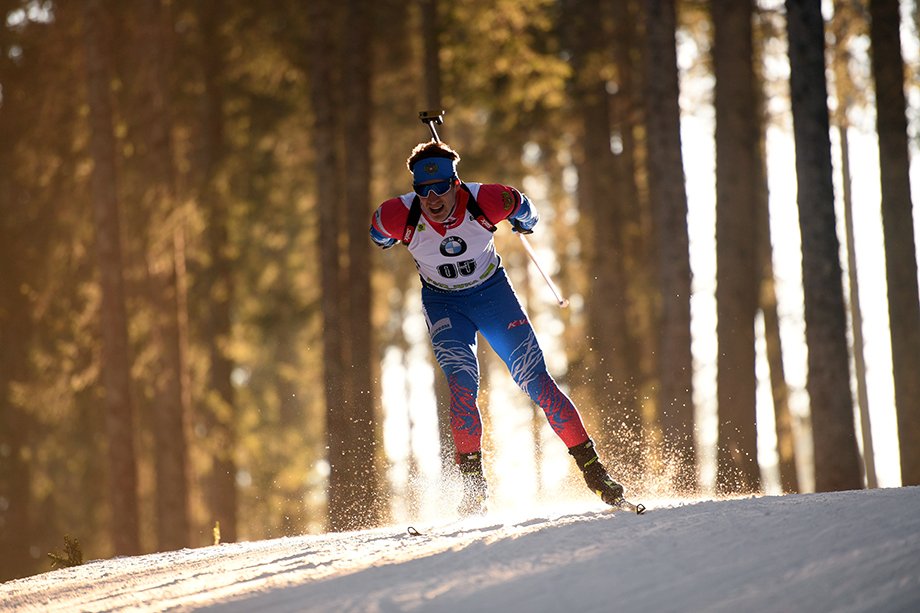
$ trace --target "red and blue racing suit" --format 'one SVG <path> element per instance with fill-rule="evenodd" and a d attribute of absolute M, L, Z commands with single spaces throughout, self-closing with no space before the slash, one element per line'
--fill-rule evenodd
<path fill-rule="evenodd" d="M 470 198 L 474 198 L 485 217 L 494 224 L 506 218 L 519 228 L 530 230 L 538 220 L 537 212 L 528 198 L 513 187 L 495 184 L 466 183 L 457 192 L 457 203 L 451 218 L 443 224 L 431 222 L 423 213 L 407 246 L 415 260 L 422 282 L 422 303 L 435 355 L 449 382 L 451 426 L 456 452 L 464 455 L 481 449 L 482 425 L 477 401 L 479 382 L 476 332 L 480 332 L 507 366 L 514 380 L 544 412 L 553 430 L 569 448 L 583 443 L 589 439 L 577 409 L 547 371 L 544 356 L 529 320 L 506 275 L 495 249 L 492 232 L 478 223 L 466 208 Z M 411 192 L 382 203 L 373 215 L 370 234 L 377 245 L 387 248 L 404 238 L 411 205 L 415 195 Z"/>

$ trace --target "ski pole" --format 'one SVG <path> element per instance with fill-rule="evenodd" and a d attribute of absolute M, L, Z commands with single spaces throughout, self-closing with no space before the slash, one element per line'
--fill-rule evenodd
<path fill-rule="evenodd" d="M 564 298 L 556 285 L 540 264 L 532 247 L 524 234 L 518 233 L 520 239 L 526 252 L 556 298 L 558 305 L 562 308 L 568 307 L 569 303 L 568 299 Z"/>

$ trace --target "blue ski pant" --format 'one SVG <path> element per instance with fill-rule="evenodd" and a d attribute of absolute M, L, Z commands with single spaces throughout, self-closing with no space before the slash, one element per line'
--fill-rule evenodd
<path fill-rule="evenodd" d="M 547 371 L 543 354 L 531 325 L 503 269 L 499 268 L 492 277 L 477 287 L 458 291 L 440 291 L 423 284 L 422 303 L 436 359 L 447 378 L 450 391 L 451 430 L 457 454 L 481 450 L 482 424 L 477 401 L 479 385 L 479 365 L 477 357 L 477 331 L 481 333 L 496 353 L 506 364 L 514 381 L 544 412 L 552 429 L 569 448 L 584 442 L 589 438 L 575 405 L 559 387 Z"/>

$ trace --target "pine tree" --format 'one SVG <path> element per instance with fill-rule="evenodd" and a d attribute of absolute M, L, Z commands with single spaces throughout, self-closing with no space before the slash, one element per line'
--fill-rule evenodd
<path fill-rule="evenodd" d="M 920 377 L 916 376 L 920 368 L 920 294 L 918 290 L 916 250 L 909 179 L 909 161 L 904 89 L 904 65 L 901 52 L 899 28 L 899 2 L 895 0 L 870 0 L 872 72 L 875 82 L 881 177 L 882 215 L 885 246 L 889 312 L 902 479 L 903 485 L 920 485 Z"/>
<path fill-rule="evenodd" d="M 808 389 L 811 405 L 815 455 L 815 484 L 818 491 L 857 489 L 862 486 L 853 415 L 853 405 L 849 382 L 849 368 L 845 312 L 834 206 L 824 51 L 824 26 L 819 3 L 806 0 L 787 0 L 792 105 L 794 129 L 800 230 L 802 234 L 802 259 L 808 362 Z"/>

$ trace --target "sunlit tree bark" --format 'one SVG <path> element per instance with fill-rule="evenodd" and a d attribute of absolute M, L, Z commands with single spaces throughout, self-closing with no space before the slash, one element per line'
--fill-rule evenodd
<path fill-rule="evenodd" d="M 316 152 L 317 207 L 319 211 L 320 235 L 319 247 L 322 281 L 323 343 L 328 457 L 330 468 L 328 495 L 328 527 L 333 530 L 349 530 L 373 525 L 379 515 L 376 483 L 373 420 L 367 413 L 357 411 L 349 387 L 350 376 L 346 353 L 348 348 L 342 331 L 348 329 L 347 293 L 344 288 L 346 269 L 341 259 L 340 213 L 345 207 L 340 185 L 345 176 L 339 129 L 345 119 L 337 111 L 338 93 L 342 85 L 338 78 L 336 34 L 341 14 L 337 5 L 328 0 L 311 3 L 310 15 L 313 31 L 310 43 L 310 87 L 314 113 L 314 140 Z M 353 112 L 358 101 L 351 101 L 346 112 Z M 369 78 L 358 73 L 347 78 Z M 362 147 L 361 143 L 349 143 L 349 147 Z M 351 22 L 348 27 L 365 27 Z M 369 343 L 359 349 L 368 352 Z M 362 235 L 362 245 L 367 243 L 366 236 Z M 363 226 L 366 234 L 366 217 Z"/>
<path fill-rule="evenodd" d="M 791 89 L 797 173 L 799 220 L 802 237 L 802 261 L 805 302 L 806 337 L 808 348 L 808 391 L 810 395 L 815 457 L 815 485 L 818 492 L 862 488 L 862 481 L 855 432 L 852 398 L 850 388 L 846 319 L 835 217 L 824 57 L 824 31 L 820 3 L 809 0 L 787 0 Z"/>
<path fill-rule="evenodd" d="M 30 316 L 30 303 L 23 289 L 27 275 L 20 252 L 23 229 L 21 217 L 15 209 L 24 199 L 17 192 L 9 174 L 0 172 L 0 345 L 3 349 L 0 353 L 0 497 L 4 502 L 0 507 L 0 548 L 4 553 L 0 558 L 0 581 L 27 575 L 39 571 L 39 565 L 31 558 L 30 547 L 36 527 L 31 515 L 34 502 L 32 484 L 33 470 L 29 459 L 35 427 L 27 412 L 17 402 L 13 391 L 16 384 L 28 379 L 29 364 L 23 357 L 28 355 L 33 328 Z M 16 119 L 9 104 L 0 118 L 0 141 L 9 145 L 17 140 L 9 121 Z M 14 148 L 0 145 L 0 164 L 10 169 L 13 164 L 10 154 Z M 112 500 L 113 506 L 121 500 Z"/>
<path fill-rule="evenodd" d="M 634 25 L 637 21 L 639 9 L 636 0 L 611 0 L 610 5 L 613 24 L 612 44 L 616 73 L 615 83 L 610 94 L 612 139 L 620 146 L 614 157 L 613 172 L 617 187 L 618 208 L 622 211 L 619 218 L 628 300 L 627 328 L 632 346 L 627 350 L 632 369 L 627 376 L 637 394 L 640 411 L 646 403 L 647 391 L 655 384 L 655 356 L 654 341 L 656 334 L 651 315 L 654 311 L 654 283 L 656 267 L 651 256 L 650 213 L 647 200 L 639 190 L 640 158 L 640 140 L 636 133 L 643 131 L 643 101 L 641 37 Z M 647 442 L 635 441 L 647 448 Z"/>
<path fill-rule="evenodd" d="M 716 226 L 717 254 L 718 419 L 719 423 L 717 488 L 723 493 L 755 492 L 761 489 L 760 474 L 757 458 L 755 349 L 754 321 L 758 305 L 759 274 L 758 267 L 757 187 L 759 134 L 757 127 L 757 106 L 754 85 L 752 38 L 752 1 L 715 0 L 712 5 L 714 29 L 713 57 L 715 72 L 715 112 L 717 221 Z"/>
<path fill-rule="evenodd" d="M 765 340 L 770 377 L 777 442 L 777 452 L 779 460 L 780 485 L 784 493 L 794 493 L 800 491 L 796 459 L 796 444 L 795 431 L 789 405 L 789 387 L 786 379 L 783 361 L 783 345 L 780 333 L 777 299 L 772 265 L 763 265 L 764 271 L 760 289 L 760 304 L 764 318 Z M 760 240 L 770 240 L 768 236 Z"/>
<path fill-rule="evenodd" d="M 766 148 L 764 125 L 761 125 L 758 164 L 757 187 L 758 245 L 758 268 L 760 272 L 759 293 L 759 304 L 763 317 L 766 352 L 766 359 L 768 364 L 775 425 L 780 483 L 783 492 L 788 493 L 798 492 L 800 487 L 798 478 L 796 433 L 789 404 L 789 387 L 786 377 L 783 359 L 783 344 L 780 332 L 780 322 L 773 261 L 773 251 L 769 215 L 769 192 L 767 183 Z"/>
<path fill-rule="evenodd" d="M 777 443 L 778 465 L 782 491 L 787 493 L 798 492 L 800 487 L 798 478 L 796 432 L 789 404 L 789 387 L 786 377 L 783 359 L 783 344 L 780 331 L 780 321 L 773 263 L 773 245 L 771 237 L 769 214 L 769 195 L 766 176 L 765 153 L 765 135 L 761 125 L 761 141 L 759 161 L 757 208 L 759 234 L 758 239 L 758 268 L 760 272 L 759 291 L 759 306 L 763 316 L 766 356 L 768 364 Z"/>
<path fill-rule="evenodd" d="M 775 425 L 780 483 L 783 492 L 799 492 L 797 457 L 797 430 L 794 425 L 789 403 L 789 390 L 783 358 L 783 344 L 780 332 L 780 321 L 773 263 L 773 243 L 770 224 L 770 193 L 767 175 L 767 116 L 765 94 L 766 79 L 764 56 L 771 39 L 777 36 L 774 25 L 775 16 L 755 10 L 753 36 L 754 67 L 755 79 L 758 84 L 757 93 L 759 125 L 759 138 L 756 189 L 757 198 L 758 232 L 759 307 L 763 316 L 766 356 L 768 364 Z"/>
<path fill-rule="evenodd" d="M 84 6 L 84 36 L 86 56 L 87 90 L 91 136 L 90 147 L 93 161 L 92 194 L 97 256 L 102 294 L 100 321 L 102 336 L 102 377 L 105 393 L 109 455 L 112 542 L 116 555 L 132 555 L 140 552 L 139 537 L 134 408 L 131 393 L 127 321 L 116 176 L 116 154 L 110 93 L 111 76 L 110 55 L 102 46 L 108 39 L 103 4 L 100 0 L 90 0 Z"/>
<path fill-rule="evenodd" d="M 345 391 L 342 387 L 345 376 L 341 313 L 342 295 L 340 280 L 338 208 L 341 202 L 337 188 L 340 157 L 336 134 L 335 68 L 330 50 L 334 48 L 334 11 L 332 3 L 327 0 L 319 0 L 310 4 L 311 37 L 310 42 L 310 92 L 314 115 L 313 140 L 316 156 L 317 205 L 319 224 L 319 256 L 321 275 L 321 307 L 323 315 L 323 339 L 324 391 L 326 407 L 326 434 L 330 471 L 328 493 L 328 527 L 333 530 L 346 530 L 359 527 L 353 518 L 354 509 L 350 503 L 350 482 L 348 454 L 358 453 L 349 443 L 349 424 L 344 417 Z"/>
<path fill-rule="evenodd" d="M 885 239 L 886 271 L 891 338 L 901 466 L 901 479 L 903 485 L 920 485 L 920 352 L 920 299 L 910 187 L 904 88 L 904 65 L 901 51 L 899 27 L 899 2 L 895 0 L 870 0 L 872 70 L 875 81 L 881 181 L 883 230 Z"/>
<path fill-rule="evenodd" d="M 851 55 L 849 49 L 854 38 L 865 34 L 866 18 L 863 0 L 836 0 L 834 5 L 833 34 L 833 58 L 832 62 L 837 103 L 832 119 L 839 136 L 841 156 L 841 181 L 847 256 L 847 270 L 849 289 L 849 304 L 852 332 L 853 361 L 857 399 L 866 483 L 869 488 L 877 487 L 877 482 L 867 386 L 864 344 L 862 329 L 863 324 L 858 277 L 858 261 L 856 253 L 852 189 L 852 177 L 850 169 L 848 113 L 855 104 L 865 104 L 864 94 L 857 89 L 850 75 Z"/>
<path fill-rule="evenodd" d="M 382 474 L 379 462 L 383 460 L 382 446 L 378 444 L 383 435 L 377 413 L 380 385 L 375 385 L 372 365 L 377 355 L 373 345 L 371 316 L 370 251 L 374 247 L 368 237 L 368 219 L 373 209 L 370 192 L 371 170 L 371 143 L 373 104 L 371 94 L 374 63 L 371 54 L 371 45 L 375 31 L 371 15 L 360 0 L 346 0 L 346 20 L 350 33 L 345 39 L 342 65 L 349 78 L 342 80 L 345 186 L 345 208 L 347 212 L 348 264 L 346 283 L 348 314 L 346 322 L 346 357 L 349 369 L 349 396 L 347 410 L 352 431 L 353 458 L 350 468 L 354 484 L 352 496 L 363 509 L 362 520 L 376 525 L 388 515 L 387 497 L 382 495 Z"/>
<path fill-rule="evenodd" d="M 693 426 L 692 369 L 690 322 L 691 271 L 689 261 L 689 239 L 687 221 L 687 200 L 681 150 L 678 70 L 676 58 L 676 14 L 673 0 L 645 0 L 645 90 L 649 183 L 649 192 L 655 227 L 660 308 L 657 345 L 658 351 L 659 384 L 657 410 L 667 454 L 674 460 L 678 468 L 674 486 L 680 490 L 694 491 L 697 482 Z"/>
<path fill-rule="evenodd" d="M 623 198 L 625 191 L 617 180 L 625 178 L 615 173 L 615 160 L 611 148 L 610 97 L 607 90 L 608 75 L 612 59 L 612 46 L 599 18 L 602 13 L 601 3 L 596 0 L 573 3 L 567 13 L 567 44 L 572 54 L 573 71 L 571 104 L 581 124 L 575 151 L 577 156 L 579 210 L 582 217 L 581 231 L 586 258 L 583 264 L 589 271 L 590 296 L 585 306 L 588 317 L 588 340 L 592 406 L 583 409 L 596 415 L 600 426 L 592 435 L 620 463 L 626 463 L 630 472 L 641 471 L 643 435 L 638 388 L 638 361 L 632 335 L 627 323 L 628 308 L 624 253 Z"/>
<path fill-rule="evenodd" d="M 853 214 L 852 183 L 850 169 L 849 141 L 847 124 L 844 120 L 839 126 L 838 130 L 840 137 L 843 203 L 847 252 L 849 291 L 849 305 L 851 316 L 853 344 L 853 356 L 859 416 L 863 447 L 863 459 L 867 486 L 873 488 L 878 486 L 875 464 L 866 375 L 866 365 L 864 355 L 864 339 L 862 331 L 863 318 L 859 299 L 860 295 L 857 271 L 857 259 L 855 249 L 855 232 Z"/>
<path fill-rule="evenodd" d="M 209 379 L 210 388 L 202 412 L 206 425 L 212 464 L 207 480 L 207 499 L 212 521 L 219 523 L 220 537 L 223 542 L 237 541 L 236 434 L 237 406 L 231 378 L 234 364 L 229 354 L 229 346 L 232 335 L 232 308 L 235 291 L 229 231 L 229 196 L 219 188 L 221 164 L 225 150 L 224 101 L 225 42 L 221 29 L 221 3 L 217 0 L 198 3 L 202 42 L 203 102 L 201 157 L 202 172 L 201 191 L 202 206 L 208 218 L 207 239 L 210 266 L 205 275 L 209 318 L 206 324 L 206 341 L 210 358 Z"/>
<path fill-rule="evenodd" d="M 185 307 L 183 220 L 178 212 L 169 103 L 170 97 L 168 78 L 170 52 L 166 40 L 169 19 L 160 0 L 145 0 L 136 6 L 134 15 L 137 21 L 137 53 L 145 56 L 142 68 L 136 73 L 139 98 L 137 111 L 140 155 L 148 177 L 144 202 L 149 244 L 147 254 L 147 295 L 154 316 L 153 341 L 157 349 L 157 370 L 155 378 L 154 419 L 156 474 L 156 518 L 158 547 L 163 551 L 187 547 L 191 535 L 189 497 L 189 470 L 187 420 L 190 409 L 187 373 L 187 311 Z"/>

